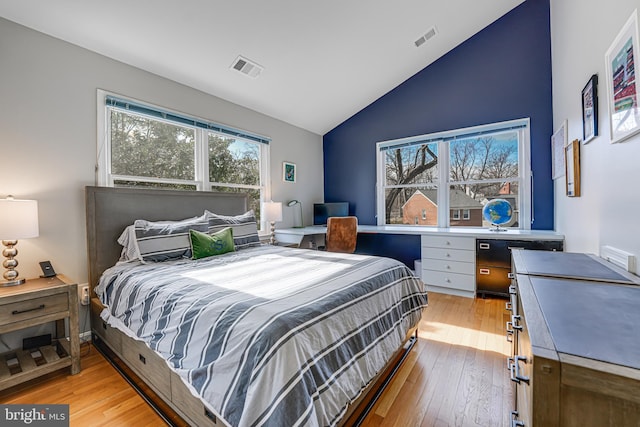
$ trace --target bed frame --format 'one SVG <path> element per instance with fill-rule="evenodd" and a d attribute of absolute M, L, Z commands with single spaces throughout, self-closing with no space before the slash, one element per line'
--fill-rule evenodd
<path fill-rule="evenodd" d="M 192 395 L 178 376 L 170 370 L 166 362 L 144 344 L 107 325 L 100 317 L 103 307 L 93 291 L 102 273 L 118 261 L 122 247 L 117 243 L 117 239 L 125 228 L 137 219 L 156 220 L 177 220 L 201 215 L 205 209 L 224 215 L 237 215 L 247 211 L 248 201 L 247 194 L 170 190 L 99 187 L 89 186 L 85 188 L 86 204 L 87 242 L 89 262 L 89 282 L 91 289 L 91 327 L 94 344 L 127 380 L 158 413 L 170 425 L 220 426 L 225 424 L 209 411 L 200 400 Z M 341 425 L 355 426 L 360 424 L 404 360 L 417 339 L 417 329 L 414 328 L 380 375 L 374 379 L 362 397 L 351 405 Z"/>

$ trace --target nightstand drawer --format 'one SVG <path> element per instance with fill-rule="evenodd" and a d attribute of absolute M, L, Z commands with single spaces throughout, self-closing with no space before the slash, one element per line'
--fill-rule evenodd
<path fill-rule="evenodd" d="M 27 299 L 20 301 L 15 301 L 8 304 L 0 305 L 0 324 L 5 325 L 26 320 L 37 318 L 56 313 L 65 312 L 69 310 L 68 295 L 66 292 L 51 295 L 46 297 Z"/>

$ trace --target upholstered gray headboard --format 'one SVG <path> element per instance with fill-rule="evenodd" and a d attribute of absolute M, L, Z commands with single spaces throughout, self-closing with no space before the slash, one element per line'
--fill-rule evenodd
<path fill-rule="evenodd" d="M 86 205 L 87 244 L 89 263 L 89 284 L 92 289 L 97 283 L 102 272 L 116 263 L 119 259 L 122 248 L 116 241 L 126 226 L 131 225 L 137 219 L 144 219 L 152 221 L 165 220 L 177 220 L 202 215 L 205 209 L 224 215 L 237 215 L 247 211 L 248 201 L 247 195 L 243 193 L 227 193 L 192 191 L 101 187 L 89 186 L 85 187 Z"/>

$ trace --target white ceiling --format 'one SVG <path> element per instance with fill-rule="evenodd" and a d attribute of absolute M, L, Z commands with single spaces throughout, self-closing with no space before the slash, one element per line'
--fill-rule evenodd
<path fill-rule="evenodd" d="M 113 0 L 100 2 L 88 0 L 0 0 L 0 16 L 39 31 L 230 101 L 321 135 L 327 132 L 506 13 L 525 0 L 326 0 L 313 2 L 305 0 Z M 229 68 L 239 54 L 266 68 L 258 78 L 253 79 Z M 439 34 L 418 48 L 413 42 L 427 32 L 434 25 Z"/>

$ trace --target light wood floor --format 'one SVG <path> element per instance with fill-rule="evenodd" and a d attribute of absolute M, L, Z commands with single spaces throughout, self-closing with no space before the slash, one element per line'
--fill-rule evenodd
<path fill-rule="evenodd" d="M 504 299 L 472 299 L 429 293 L 429 307 L 425 310 L 419 329 L 419 339 L 402 367 L 363 424 L 368 427 L 381 426 L 508 426 L 513 397 L 505 359 L 510 350 L 504 334 L 505 323 L 508 319 Z M 83 352 L 81 373 L 72 377 L 64 370 L 0 393 L 0 403 L 70 404 L 71 426 L 158 426 L 164 424 L 162 420 L 95 349 L 86 347 Z"/>

